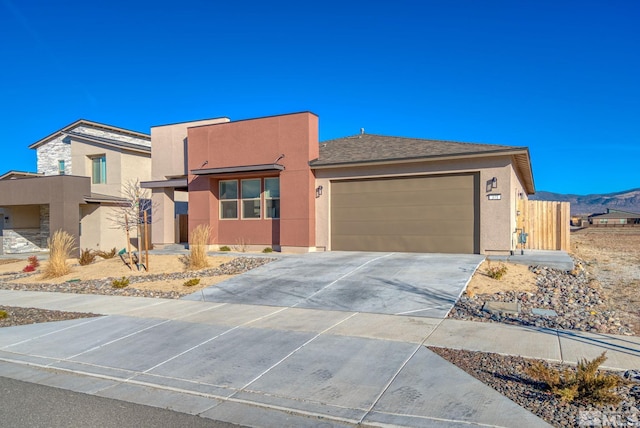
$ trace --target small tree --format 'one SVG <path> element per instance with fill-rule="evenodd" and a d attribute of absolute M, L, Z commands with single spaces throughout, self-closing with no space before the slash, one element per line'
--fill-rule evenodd
<path fill-rule="evenodd" d="M 138 249 L 141 250 L 141 245 L 140 240 L 142 233 L 142 229 L 145 223 L 145 218 L 144 213 L 147 212 L 147 224 L 152 224 L 153 214 L 157 209 L 157 204 L 152 203 L 150 190 L 141 188 L 139 180 L 129 180 L 123 185 L 122 192 L 122 200 L 114 211 L 109 217 L 115 228 L 120 229 L 126 232 L 128 237 L 132 231 L 136 231 L 137 245 Z"/>

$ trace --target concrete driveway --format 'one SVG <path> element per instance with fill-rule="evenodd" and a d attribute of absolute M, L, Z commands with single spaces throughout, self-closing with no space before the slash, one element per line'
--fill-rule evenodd
<path fill-rule="evenodd" d="M 214 302 L 273 306 L 415 316 L 420 317 L 443 318 L 454 304 L 484 256 L 476 255 L 397 253 L 335 252 L 323 252 L 288 256 L 186 297 L 184 299 Z"/>

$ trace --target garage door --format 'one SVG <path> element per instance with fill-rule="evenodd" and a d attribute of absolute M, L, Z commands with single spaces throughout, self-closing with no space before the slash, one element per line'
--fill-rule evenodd
<path fill-rule="evenodd" d="M 479 174 L 461 174 L 423 177 L 337 181 L 331 183 L 331 250 L 461 253 L 479 253 Z"/>

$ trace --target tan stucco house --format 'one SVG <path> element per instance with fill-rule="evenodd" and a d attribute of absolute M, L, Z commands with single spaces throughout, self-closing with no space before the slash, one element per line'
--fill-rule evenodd
<path fill-rule="evenodd" d="M 142 185 L 153 190 L 155 199 L 165 210 L 153 228 L 153 245 L 164 245 L 180 241 L 175 218 L 175 193 L 187 191 L 189 231 L 201 224 L 209 224 L 213 230 L 211 248 L 226 246 L 259 249 L 270 246 L 277 250 L 298 252 L 343 250 L 507 254 L 516 249 L 516 227 L 519 204 L 536 191 L 527 147 L 519 147 L 373 135 L 364 133 L 324 142 L 319 141 L 318 116 L 309 112 L 236 121 L 225 118 L 152 128 L 154 180 Z"/>
<path fill-rule="evenodd" d="M 54 230 L 63 229 L 75 237 L 78 248 L 105 249 L 120 248 L 126 245 L 125 234 L 113 223 L 113 213 L 123 202 L 123 188 L 127 183 L 151 179 L 151 140 L 150 135 L 86 120 L 78 120 L 30 145 L 37 153 L 37 173 L 10 171 L 0 177 L 0 199 L 2 242 L 1 249 L 4 254 L 38 251 L 47 248 L 47 239 Z"/>

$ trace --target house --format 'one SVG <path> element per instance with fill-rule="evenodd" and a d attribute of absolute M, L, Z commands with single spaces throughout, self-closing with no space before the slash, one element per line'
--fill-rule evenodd
<path fill-rule="evenodd" d="M 640 226 L 640 213 L 636 213 L 613 209 L 607 208 L 607 213 L 593 214 L 588 217 L 590 226 L 602 227 L 625 226 Z"/>
<path fill-rule="evenodd" d="M 221 120 L 217 123 L 181 124 L 177 139 L 166 139 L 167 144 L 175 144 L 176 164 L 160 177 L 154 172 L 155 182 L 142 184 L 154 189 L 154 196 L 165 199 L 164 235 L 154 234 L 158 227 L 154 225 L 153 244 L 169 242 L 175 227 L 172 209 L 172 188 L 188 192 L 188 226 L 190 230 L 201 224 L 211 225 L 213 233 L 210 243 L 215 248 L 225 245 L 256 249 L 268 247 L 283 251 L 301 252 L 335 250 L 390 251 L 496 254 L 508 254 L 516 248 L 519 204 L 536 191 L 527 147 L 518 147 L 372 135 L 364 133 L 319 143 L 318 116 L 309 112 L 235 121 Z M 186 141 L 186 158 L 179 156 Z M 181 166 L 186 159 L 186 178 Z M 152 130 L 155 159 L 156 140 Z M 180 141 L 185 130 L 186 140 Z"/>
<path fill-rule="evenodd" d="M 151 176 L 151 142 L 150 135 L 86 120 L 78 120 L 30 145 L 37 152 L 37 173 L 10 171 L 0 177 L 0 200 L 2 241 L 1 250 L 6 254 L 37 251 L 45 249 L 51 232 L 60 229 L 65 230 L 75 238 L 78 248 L 104 249 L 123 247 L 127 242 L 124 233 L 115 226 L 112 220 L 115 212 L 125 201 L 122 197 L 124 185 L 136 180 L 149 180 Z"/>

